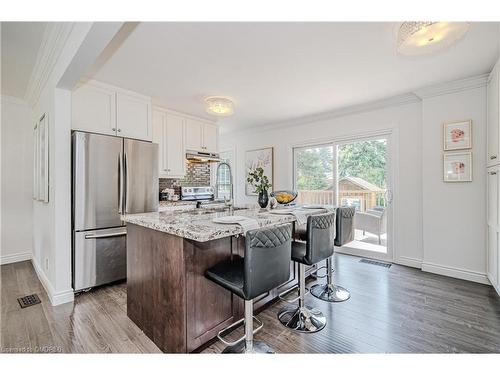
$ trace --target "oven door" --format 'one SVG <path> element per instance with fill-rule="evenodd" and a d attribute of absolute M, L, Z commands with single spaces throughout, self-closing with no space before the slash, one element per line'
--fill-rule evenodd
<path fill-rule="evenodd" d="M 126 226 L 116 228 L 97 230 L 74 232 L 73 271 L 73 289 L 77 291 L 108 283 L 126 278 Z"/>

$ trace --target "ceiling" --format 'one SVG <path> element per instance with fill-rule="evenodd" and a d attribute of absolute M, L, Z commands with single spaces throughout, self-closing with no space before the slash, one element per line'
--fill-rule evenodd
<path fill-rule="evenodd" d="M 47 23 L 41 22 L 1 22 L 1 94 L 20 98 L 24 98 L 34 65 L 36 61 L 37 55 Z"/>
<path fill-rule="evenodd" d="M 335 23 L 140 23 L 108 60 L 101 65 L 95 75 L 96 79 L 152 96 L 157 104 L 186 113 L 211 118 L 204 110 L 203 98 L 212 94 L 232 97 L 236 103 L 234 115 L 219 121 L 224 131 L 273 123 L 334 110 L 347 106 L 406 93 L 420 87 L 489 72 L 498 56 L 499 30 L 497 23 L 473 23 L 467 35 L 454 46 L 435 55 L 409 59 L 396 53 L 396 39 L 397 23 Z"/>

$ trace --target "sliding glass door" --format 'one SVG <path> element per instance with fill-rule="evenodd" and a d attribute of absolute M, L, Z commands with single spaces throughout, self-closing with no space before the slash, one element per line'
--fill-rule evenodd
<path fill-rule="evenodd" d="M 303 147 L 294 149 L 295 181 L 295 189 L 298 193 L 297 202 L 300 204 L 326 204 L 333 205 L 337 201 L 334 192 L 334 145 L 317 145 L 319 146 Z"/>
<path fill-rule="evenodd" d="M 353 255 L 392 261 L 392 243 L 390 234 L 392 229 L 392 212 L 391 208 L 392 196 L 392 189 L 390 169 L 390 135 L 368 138 L 355 138 L 324 144 L 293 148 L 294 170 L 294 187 L 298 192 L 298 204 L 304 204 L 345 206 L 354 207 L 355 211 L 352 240 L 336 250 Z"/>

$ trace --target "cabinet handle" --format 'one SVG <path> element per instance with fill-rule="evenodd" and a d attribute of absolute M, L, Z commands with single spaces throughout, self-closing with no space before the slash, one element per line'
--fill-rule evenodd
<path fill-rule="evenodd" d="M 116 128 L 112 128 L 112 131 L 116 131 Z"/>
<path fill-rule="evenodd" d="M 119 132 L 121 132 L 121 129 L 116 130 Z"/>
<path fill-rule="evenodd" d="M 493 160 L 497 158 L 497 156 L 496 155 L 492 155 L 491 157 L 490 155 L 490 160 Z"/>
<path fill-rule="evenodd" d="M 498 173 L 496 172 L 490 172 L 490 175 L 495 175 Z"/>

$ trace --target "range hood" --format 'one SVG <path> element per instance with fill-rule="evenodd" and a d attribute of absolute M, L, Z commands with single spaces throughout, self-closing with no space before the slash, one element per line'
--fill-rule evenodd
<path fill-rule="evenodd" d="M 190 150 L 186 150 L 186 159 L 193 162 L 197 162 L 201 163 L 208 162 L 220 162 L 220 158 L 218 153 L 214 153 L 199 151 Z"/>

